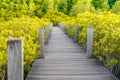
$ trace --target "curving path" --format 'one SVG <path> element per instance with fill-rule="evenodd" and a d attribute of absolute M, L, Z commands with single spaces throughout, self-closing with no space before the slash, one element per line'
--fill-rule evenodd
<path fill-rule="evenodd" d="M 119 80 L 103 66 L 96 60 L 94 59 L 88 59 L 85 51 L 81 47 L 65 34 L 64 33 L 60 28 L 56 27 L 54 27 L 52 33 L 52 35 L 49 41 L 49 45 L 48 43 L 45 47 L 45 59 L 38 59 L 34 62 L 30 72 L 27 78 L 27 80 Z"/>

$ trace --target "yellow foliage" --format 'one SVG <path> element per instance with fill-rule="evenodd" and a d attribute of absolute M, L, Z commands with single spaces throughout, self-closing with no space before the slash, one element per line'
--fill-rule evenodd
<path fill-rule="evenodd" d="M 7 45 L 7 40 L 13 38 L 21 38 L 24 42 L 24 69 L 28 71 L 30 68 L 31 63 L 35 60 L 38 55 L 42 55 L 41 54 L 39 51 L 40 43 L 39 45 L 38 38 L 38 29 L 46 26 L 49 22 L 49 20 L 44 18 L 40 19 L 36 17 L 34 18 L 32 18 L 24 16 L 20 18 L 15 18 L 9 21 L 1 22 L 0 25 L 0 73 L 1 74 L 2 74 L 2 71 L 1 71 L 4 65 L 5 67 L 7 64 L 7 53 L 6 51 L 7 47 L 6 43 Z M 0 77 L 2 76 L 3 75 L 0 75 Z"/>

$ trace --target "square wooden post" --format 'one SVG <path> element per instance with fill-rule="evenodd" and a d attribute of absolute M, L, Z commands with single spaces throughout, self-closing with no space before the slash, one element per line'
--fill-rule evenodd
<path fill-rule="evenodd" d="M 46 28 L 46 40 L 45 42 L 47 45 L 50 37 L 50 25 L 47 25 Z"/>
<path fill-rule="evenodd" d="M 88 58 L 92 58 L 93 56 L 93 37 L 94 33 L 93 32 L 93 28 L 92 27 L 88 27 L 87 30 L 87 54 Z"/>
<path fill-rule="evenodd" d="M 7 64 L 8 70 L 8 80 L 23 80 L 24 77 L 22 76 L 24 75 L 23 70 L 24 72 L 23 65 L 23 61 L 24 63 L 23 58 L 23 43 L 21 39 L 10 39 L 12 40 L 8 40 L 7 45 L 8 60 L 8 66 Z"/>
<path fill-rule="evenodd" d="M 74 42 L 77 43 L 78 41 L 78 29 L 76 25 L 74 27 Z"/>
<path fill-rule="evenodd" d="M 42 54 L 40 57 L 40 58 L 44 58 L 44 30 L 45 29 L 41 28 L 39 30 L 39 38 L 40 46 L 40 50 Z"/>
<path fill-rule="evenodd" d="M 50 23 L 50 28 L 53 27 L 53 23 Z M 52 33 L 51 34 L 52 31 L 50 29 L 50 34 L 49 39 L 51 37 Z"/>
<path fill-rule="evenodd" d="M 68 35 L 70 38 L 70 34 L 69 34 L 71 26 L 72 25 L 68 24 Z"/>

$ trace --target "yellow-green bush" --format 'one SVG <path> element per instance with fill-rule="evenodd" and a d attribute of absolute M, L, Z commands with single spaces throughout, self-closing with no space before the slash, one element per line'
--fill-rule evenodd
<path fill-rule="evenodd" d="M 5 21 L 0 23 L 0 77 L 2 77 L 3 73 L 3 68 L 4 70 L 7 64 L 7 53 L 6 51 L 7 47 L 6 43 L 7 45 L 7 40 L 13 38 L 21 38 L 24 42 L 24 68 L 25 72 L 29 71 L 30 70 L 30 66 L 34 60 L 35 60 L 38 55 L 42 55 L 41 54 L 39 51 L 40 43 L 39 45 L 38 38 L 38 29 L 46 26 L 49 22 L 49 20 L 47 19 L 40 19 L 36 17 L 37 18 L 33 18 L 22 16 L 24 17 L 18 18 L 16 18 L 9 21 Z"/>
<path fill-rule="evenodd" d="M 75 22 L 71 20 L 73 19 L 66 21 L 68 22 L 62 22 L 65 24 L 69 24 L 73 25 L 74 24 L 73 23 L 77 25 L 78 27 L 78 43 L 82 45 L 83 45 L 83 44 L 87 46 L 87 28 L 90 26 L 94 28 L 94 51 L 93 53 L 95 57 L 96 55 L 96 59 L 97 58 L 107 66 L 110 67 L 117 66 L 119 64 L 120 58 L 120 15 L 115 14 L 110 12 L 102 12 L 98 14 L 91 13 L 89 12 L 84 12 L 86 13 L 82 13 L 78 14 L 76 18 L 74 18 L 75 20 Z M 68 25 L 67 25 L 64 27 L 66 32 L 72 36 L 73 36 L 74 31 L 73 26 L 70 29 L 68 33 Z"/>
<path fill-rule="evenodd" d="M 42 17 L 49 19 L 50 19 L 51 23 L 52 21 L 54 26 L 55 24 L 55 26 L 58 25 L 58 21 L 59 22 L 67 20 L 66 21 L 70 18 L 68 16 L 63 13 L 60 12 L 55 10 L 50 10 Z"/>

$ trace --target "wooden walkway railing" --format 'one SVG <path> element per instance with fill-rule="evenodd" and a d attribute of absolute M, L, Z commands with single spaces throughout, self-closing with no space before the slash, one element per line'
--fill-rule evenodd
<path fill-rule="evenodd" d="M 89 38 L 88 36 L 88 38 L 90 42 L 88 42 L 89 46 L 87 50 L 88 50 L 87 52 L 82 49 L 77 43 L 73 43 L 78 41 L 75 36 L 74 41 L 65 34 L 64 33 L 60 28 L 56 27 L 54 27 L 52 33 L 52 35 L 49 41 L 47 42 L 50 44 L 45 45 L 44 48 L 44 59 L 38 59 L 34 62 L 30 71 L 28 75 L 26 80 L 119 80 L 110 72 L 95 59 L 89 57 L 92 57 L 92 46 L 93 40 L 92 36 L 93 34 L 88 34 L 92 37 Z M 92 32 L 92 28 L 88 28 L 90 29 L 90 32 Z M 89 33 L 89 29 L 88 32 Z"/>

